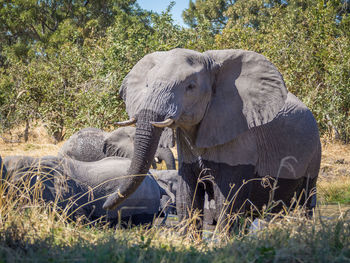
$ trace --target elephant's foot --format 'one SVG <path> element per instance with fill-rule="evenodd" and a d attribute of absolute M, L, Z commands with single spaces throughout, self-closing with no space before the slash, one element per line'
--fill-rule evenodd
<path fill-rule="evenodd" d="M 154 214 L 148 214 L 142 213 L 140 214 L 136 214 L 126 217 L 121 218 L 121 220 L 116 219 L 112 220 L 109 222 L 111 227 L 114 227 L 119 226 L 124 228 L 128 228 L 133 226 L 146 225 L 152 226 L 153 223 L 156 217 L 156 215 Z"/>

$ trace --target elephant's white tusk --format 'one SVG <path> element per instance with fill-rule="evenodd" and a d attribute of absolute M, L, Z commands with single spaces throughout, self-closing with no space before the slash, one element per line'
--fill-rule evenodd
<path fill-rule="evenodd" d="M 167 119 L 161 122 L 150 122 L 153 126 L 161 128 L 168 127 L 174 123 L 174 120 L 170 118 Z"/>
<path fill-rule="evenodd" d="M 136 123 L 137 120 L 135 118 L 131 118 L 131 119 L 125 121 L 117 122 L 116 124 L 120 126 L 129 126 Z"/>

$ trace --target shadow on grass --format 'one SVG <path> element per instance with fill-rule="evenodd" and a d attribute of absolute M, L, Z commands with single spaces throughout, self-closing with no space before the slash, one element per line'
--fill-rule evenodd
<path fill-rule="evenodd" d="M 43 238 L 34 235 L 34 231 L 30 234 L 26 233 L 21 225 L 13 224 L 7 227 L 5 231 L 1 231 L 0 244 L 0 262 L 28 261 L 33 262 L 192 262 L 327 262 L 350 262 L 350 218 L 348 213 L 342 217 L 330 220 L 308 220 L 300 218 L 291 218 L 283 219 L 258 232 L 236 236 L 232 236 L 223 243 L 219 240 L 195 241 L 179 235 L 174 228 L 153 227 L 149 229 L 142 227 L 137 227 L 130 229 L 83 228 L 79 229 L 71 227 L 71 232 L 59 227 L 50 230 L 50 234 Z"/>

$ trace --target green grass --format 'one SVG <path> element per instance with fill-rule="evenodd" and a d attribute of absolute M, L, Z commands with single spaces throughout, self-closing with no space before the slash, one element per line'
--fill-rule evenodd
<path fill-rule="evenodd" d="M 155 225 L 149 228 L 144 226 L 127 229 L 118 228 L 112 229 L 105 225 L 86 225 L 82 221 L 70 222 L 66 214 L 57 211 L 43 202 L 29 200 L 27 188 L 13 188 L 5 195 L 4 189 L 0 184 L 0 262 L 131 262 L 247 262 L 350 262 L 350 211 L 340 212 L 325 216 L 317 212 L 311 221 L 302 216 L 302 211 L 298 209 L 283 216 L 279 215 L 274 216 L 263 230 L 255 232 L 250 232 L 244 229 L 233 234 L 216 232 L 211 236 L 207 234 L 200 238 L 197 232 L 193 231 L 191 223 L 196 216 L 195 212 L 191 219 L 173 227 L 162 227 Z M 189 228 L 185 235 L 182 231 L 185 227 Z M 332 185 L 345 185 L 343 181 Z M 244 223 L 249 225 L 249 219 L 245 219 Z"/>
<path fill-rule="evenodd" d="M 350 204 L 350 176 L 339 176 L 335 177 L 330 180 L 324 180 L 319 181 L 318 186 L 318 192 L 321 200 L 325 203 L 331 203 Z"/>
<path fill-rule="evenodd" d="M 350 243 L 349 239 L 350 231 L 349 218 L 340 218 L 325 221 L 317 220 L 319 222 L 298 218 L 283 219 L 271 225 L 266 229 L 254 234 L 236 235 L 222 241 L 213 240 L 205 241 L 192 240 L 185 236 L 178 235 L 176 231 L 171 229 L 153 227 L 149 229 L 138 227 L 130 229 L 111 229 L 91 227 L 79 227 L 67 224 L 59 224 L 43 229 L 31 228 L 29 224 L 24 223 L 30 218 L 22 218 L 24 222 L 14 222 L 1 228 L 0 253 L 1 262 L 27 261 L 42 262 L 61 262 L 65 261 L 82 262 L 215 262 L 343 262 L 350 261 Z"/>

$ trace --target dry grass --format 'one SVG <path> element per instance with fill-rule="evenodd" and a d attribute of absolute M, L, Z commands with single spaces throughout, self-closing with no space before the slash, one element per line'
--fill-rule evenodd
<path fill-rule="evenodd" d="M 324 139 L 323 141 L 322 158 L 321 167 L 317 187 L 318 187 L 319 199 L 322 203 L 341 203 L 350 204 L 350 145 L 345 145 L 338 142 L 330 141 Z"/>
<path fill-rule="evenodd" d="M 322 177 L 343 176 L 350 176 L 350 145 L 345 145 L 339 142 L 335 141 L 331 141 L 324 139 L 322 142 L 322 156 L 320 176 Z"/>
<path fill-rule="evenodd" d="M 50 144 L 28 143 L 9 144 L 1 143 L 0 144 L 0 152 L 2 157 L 12 155 L 22 155 L 35 157 L 39 157 L 47 155 L 57 155 L 58 151 L 63 143 L 56 144 L 58 145 Z"/>
<path fill-rule="evenodd" d="M 24 126 L 20 126 L 10 132 L 1 135 L 0 142 L 0 153 L 2 157 L 12 155 L 24 155 L 28 156 L 37 157 L 48 155 L 57 155 L 58 151 L 64 142 L 61 142 L 57 144 L 53 144 L 53 141 L 47 133 L 45 129 L 41 124 L 37 124 L 35 128 L 31 129 L 29 133 L 28 140 L 25 144 L 24 142 L 23 135 L 25 127 Z M 8 141 L 12 142 L 14 143 L 8 143 Z"/>
<path fill-rule="evenodd" d="M 194 211 L 191 218 L 183 221 L 171 227 L 165 227 L 155 224 L 151 227 L 136 227 L 128 229 L 117 228 L 113 230 L 106 225 L 97 224 L 93 226 L 85 224 L 81 221 L 71 222 L 66 213 L 55 209 L 55 205 L 42 202 L 39 197 L 31 198 L 28 184 L 21 188 L 11 187 L 4 192 L 4 183 L 0 188 L 0 262 L 28 261 L 43 262 L 60 262 L 65 261 L 84 262 L 216 262 L 344 262 L 350 259 L 350 213 L 340 212 L 331 219 L 326 219 L 318 213 L 311 221 L 303 217 L 303 210 L 299 209 L 283 214 L 268 215 L 270 221 L 262 221 L 264 228 L 254 231 L 246 231 L 251 223 L 249 218 L 241 219 L 241 228 L 233 234 L 223 231 L 206 232 L 201 236 L 194 227 L 194 223 L 199 217 L 198 211 Z M 40 190 L 40 185 L 34 185 L 33 191 Z"/>
<path fill-rule="evenodd" d="M 327 178 L 323 178 L 321 177 L 317 185 L 318 189 L 319 196 L 322 203 L 333 203 L 350 204 L 350 176 L 345 176 L 339 175 L 341 176 L 335 176 L 337 177 L 331 179 Z"/>
<path fill-rule="evenodd" d="M 193 212 L 191 218 L 169 227 L 155 225 L 151 228 L 143 227 L 136 227 L 129 229 L 111 229 L 106 225 L 97 224 L 93 226 L 85 224 L 81 221 L 71 222 L 64 212 L 56 210 L 52 204 L 47 204 L 37 199 L 33 200 L 28 195 L 28 191 L 24 188 L 21 192 L 15 191 L 5 194 L 2 186 L 0 190 L 0 262 L 26 261 L 45 262 L 59 262 L 63 261 L 86 262 L 241 262 L 350 262 L 350 214 L 348 206 L 334 205 L 328 210 L 323 208 L 318 210 L 313 220 L 307 220 L 298 209 L 288 212 L 284 215 L 269 215 L 269 222 L 263 222 L 264 229 L 250 232 L 244 227 L 233 235 L 223 231 L 205 232 L 202 239 L 192 224 L 199 218 L 198 211 Z M 350 146 L 324 141 L 322 165 L 318 186 L 321 202 L 327 202 L 336 196 L 344 197 L 350 190 Z M 6 144 L 0 141 L 0 152 L 2 156 L 13 155 L 28 155 L 33 156 L 56 155 L 62 143 L 58 145 L 49 144 L 39 138 L 26 144 Z M 241 225 L 247 227 L 252 223 L 250 218 L 241 219 Z"/>

